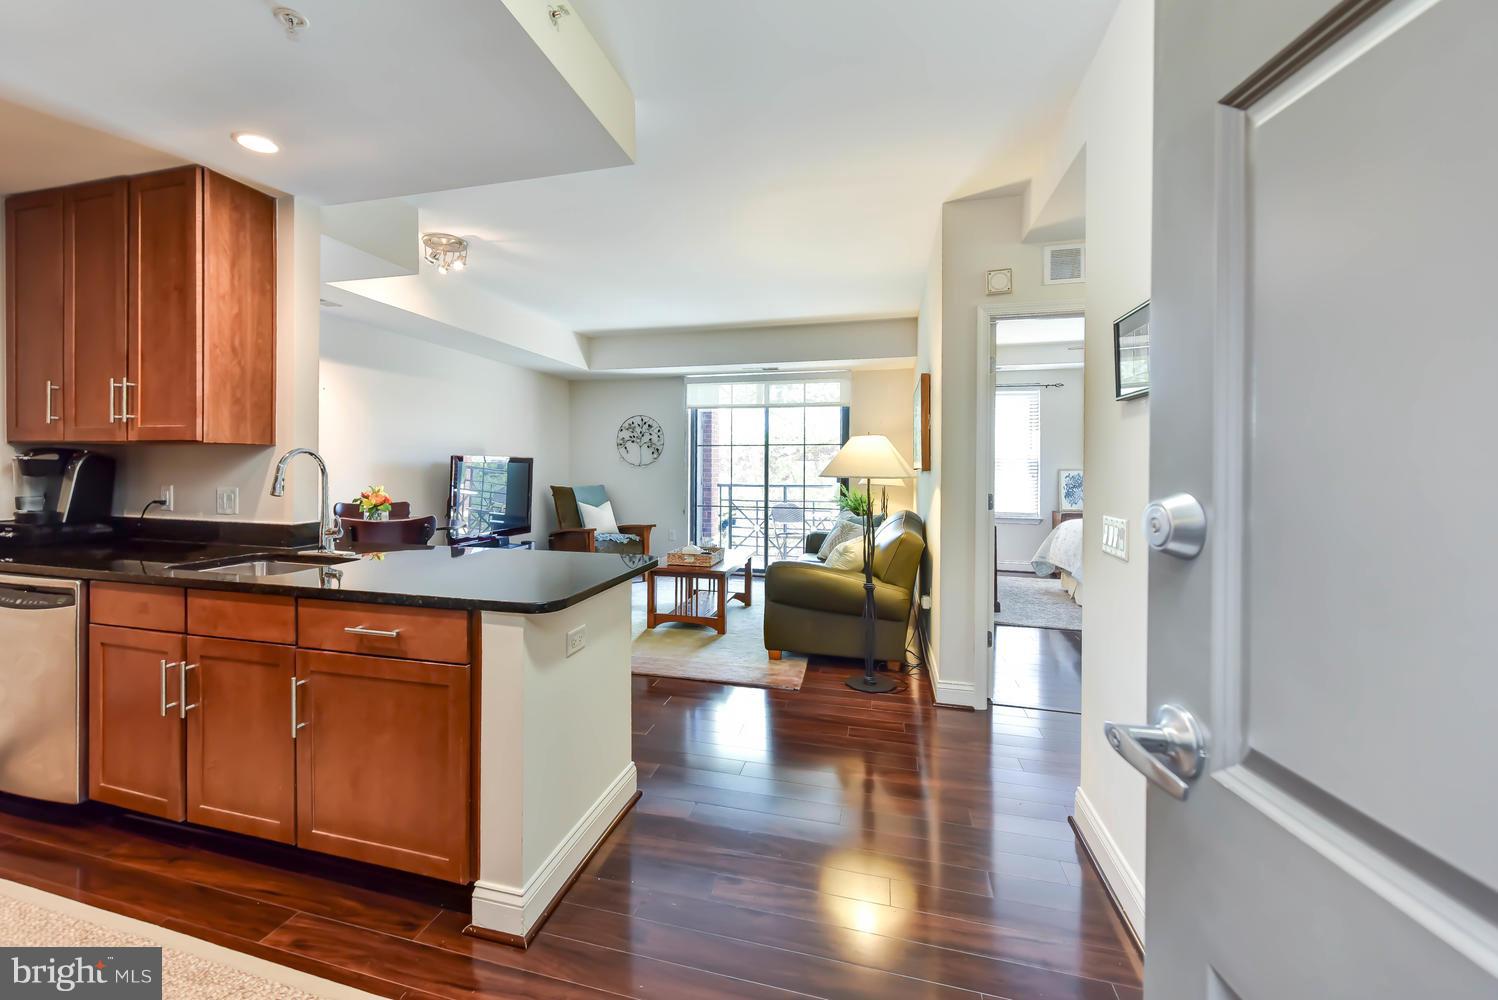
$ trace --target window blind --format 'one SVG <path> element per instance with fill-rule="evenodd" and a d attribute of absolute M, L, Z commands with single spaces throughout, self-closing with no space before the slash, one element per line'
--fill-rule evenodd
<path fill-rule="evenodd" d="M 788 373 L 760 376 L 734 376 L 687 379 L 687 406 L 694 408 L 756 407 L 835 405 L 851 405 L 851 375 L 847 372 L 820 372 L 798 374 Z"/>
<path fill-rule="evenodd" d="M 994 509 L 996 517 L 1040 518 L 1040 394 L 1038 389 L 1008 389 L 1001 387 L 995 393 L 994 462 Z"/>

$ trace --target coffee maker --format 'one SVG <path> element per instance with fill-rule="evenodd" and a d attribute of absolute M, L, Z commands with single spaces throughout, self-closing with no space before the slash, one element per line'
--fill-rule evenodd
<path fill-rule="evenodd" d="M 107 535 L 113 531 L 110 521 L 114 486 L 114 461 L 107 456 L 83 450 L 51 448 L 37 448 L 18 453 L 13 459 L 15 492 L 13 521 L 0 521 L 0 540 L 29 544 L 40 544 Z"/>

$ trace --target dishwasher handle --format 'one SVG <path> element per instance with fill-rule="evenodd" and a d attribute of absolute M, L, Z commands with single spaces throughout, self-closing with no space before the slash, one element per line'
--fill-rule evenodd
<path fill-rule="evenodd" d="M 51 610 L 77 606 L 77 595 L 69 589 L 65 591 L 0 585 L 0 610 L 29 611 Z"/>

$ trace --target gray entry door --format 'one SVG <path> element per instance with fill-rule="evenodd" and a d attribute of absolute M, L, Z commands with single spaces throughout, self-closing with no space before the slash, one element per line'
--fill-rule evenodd
<path fill-rule="evenodd" d="M 1206 546 L 1195 560 L 1150 553 L 1149 702 L 1185 706 L 1210 729 L 1209 768 L 1181 802 L 1151 786 L 1148 810 L 1146 995 L 1152 998 L 1498 998 L 1498 537 L 1493 512 L 1498 483 L 1498 4 L 1495 0 L 1395 0 L 1333 4 L 1324 0 L 1161 0 L 1157 6 L 1152 320 L 1151 493 L 1193 493 L 1209 518 Z"/>

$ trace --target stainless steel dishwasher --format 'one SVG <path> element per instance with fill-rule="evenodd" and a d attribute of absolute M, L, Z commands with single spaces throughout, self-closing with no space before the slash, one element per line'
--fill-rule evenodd
<path fill-rule="evenodd" d="M 76 581 L 0 575 L 0 792 L 59 802 L 77 803 L 84 798 L 85 712 L 83 585 Z"/>

